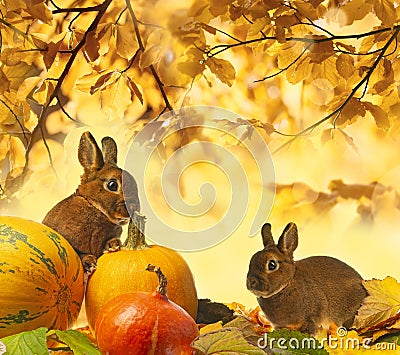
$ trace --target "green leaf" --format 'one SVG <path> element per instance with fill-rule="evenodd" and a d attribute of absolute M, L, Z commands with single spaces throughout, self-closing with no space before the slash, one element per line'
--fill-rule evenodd
<path fill-rule="evenodd" d="M 264 334 L 263 342 L 258 343 L 263 346 L 267 346 L 271 349 L 275 350 L 274 353 L 278 353 L 291 354 L 325 355 L 329 354 L 324 348 L 322 344 L 315 338 L 307 334 L 302 333 L 292 330 L 283 329 L 277 330 Z"/>
<path fill-rule="evenodd" d="M 90 341 L 87 336 L 80 332 L 75 330 L 68 330 L 64 331 L 56 330 L 55 333 L 60 340 L 67 345 L 68 345 L 75 355 L 101 355 L 101 353 Z"/>
<path fill-rule="evenodd" d="M 192 347 L 198 350 L 201 354 L 208 355 L 216 354 L 221 355 L 231 355 L 235 354 L 252 355 L 265 355 L 264 351 L 257 347 L 248 343 L 238 328 L 224 328 L 223 329 L 205 334 L 200 336 L 192 343 Z"/>
<path fill-rule="evenodd" d="M 6 337 L 0 340 L 5 344 L 7 350 L 5 355 L 33 355 L 31 354 L 40 355 L 48 355 L 48 349 L 46 343 L 46 336 L 47 328 L 43 327 L 30 331 L 20 333 Z"/>

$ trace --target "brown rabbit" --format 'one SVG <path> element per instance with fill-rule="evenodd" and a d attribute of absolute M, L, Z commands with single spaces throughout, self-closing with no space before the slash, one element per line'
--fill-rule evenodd
<path fill-rule="evenodd" d="M 134 210 L 139 210 L 140 206 L 136 181 L 128 172 L 117 167 L 117 147 L 115 141 L 109 137 L 103 137 L 102 142 L 102 152 L 99 148 L 94 138 L 89 132 L 84 132 L 81 137 L 78 149 L 78 159 L 84 170 L 80 184 L 74 194 L 61 201 L 48 212 L 43 221 L 44 224 L 54 229 L 66 238 L 80 256 L 85 270 L 90 273 L 96 268 L 97 258 L 105 251 L 118 250 L 121 245 L 120 236 L 122 232 L 122 225 L 126 224 Z"/>
<path fill-rule="evenodd" d="M 321 326 L 327 328 L 333 322 L 339 326 L 351 327 L 355 316 L 363 300 L 368 295 L 363 285 L 361 276 L 352 268 L 343 262 L 334 258 L 326 256 L 315 256 L 296 261 L 293 260 L 293 253 L 298 244 L 298 232 L 295 223 L 289 223 L 284 230 L 276 246 L 274 242 L 271 231 L 271 225 L 267 223 L 262 228 L 263 249 L 252 256 L 247 277 L 247 288 L 257 296 L 258 303 L 268 319 L 276 329 L 283 328 L 293 329 L 314 335 Z"/>

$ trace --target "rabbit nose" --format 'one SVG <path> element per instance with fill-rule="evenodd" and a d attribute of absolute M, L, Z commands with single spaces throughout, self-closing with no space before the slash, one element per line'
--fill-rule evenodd
<path fill-rule="evenodd" d="M 257 288 L 259 284 L 259 282 L 257 278 L 253 276 L 251 276 L 247 278 L 247 288 L 250 289 L 257 289 Z"/>

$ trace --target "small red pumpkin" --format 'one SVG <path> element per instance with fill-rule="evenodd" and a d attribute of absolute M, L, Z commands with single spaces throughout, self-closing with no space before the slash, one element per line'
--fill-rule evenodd
<path fill-rule="evenodd" d="M 193 354 L 193 349 L 190 344 L 199 334 L 198 328 L 192 317 L 182 308 L 168 299 L 166 295 L 166 288 L 167 280 L 159 268 L 149 265 L 146 270 L 155 272 L 159 279 L 159 285 L 156 291 L 152 293 L 139 291 L 120 295 L 105 305 L 101 310 L 95 324 L 95 332 L 99 349 L 103 354 L 114 355 L 144 355 L 148 354 L 161 355 L 188 355 Z"/>

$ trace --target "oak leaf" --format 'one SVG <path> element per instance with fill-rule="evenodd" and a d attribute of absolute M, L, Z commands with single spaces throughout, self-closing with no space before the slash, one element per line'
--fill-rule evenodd
<path fill-rule="evenodd" d="M 383 280 L 376 279 L 365 281 L 363 283 L 368 292 L 369 296 L 367 296 L 358 312 L 354 322 L 354 327 L 357 329 L 369 328 L 387 319 L 396 315 L 400 310 L 400 284 L 392 277 L 387 277 Z"/>

